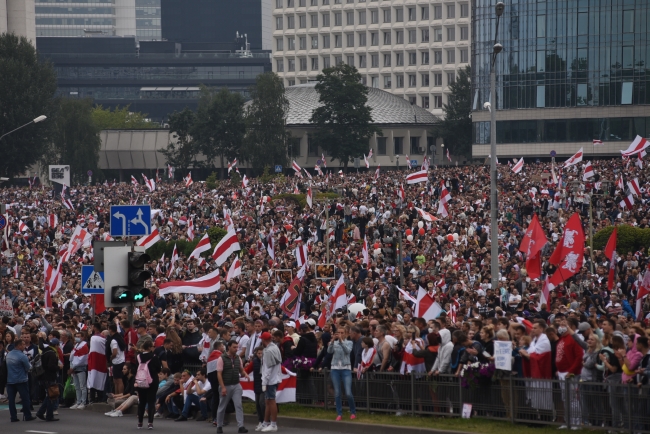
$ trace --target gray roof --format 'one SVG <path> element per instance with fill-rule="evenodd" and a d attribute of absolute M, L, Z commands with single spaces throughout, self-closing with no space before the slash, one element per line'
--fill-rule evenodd
<path fill-rule="evenodd" d="M 438 118 L 426 110 L 416 105 L 411 105 L 408 101 L 401 97 L 376 88 L 368 88 L 368 104 L 372 109 L 372 116 L 375 124 L 386 125 L 400 124 L 411 125 L 430 125 L 435 123 Z M 289 111 L 287 119 L 287 125 L 309 125 L 313 110 L 320 106 L 318 93 L 315 88 L 315 83 L 308 83 L 285 88 L 285 94 L 289 102 Z"/>

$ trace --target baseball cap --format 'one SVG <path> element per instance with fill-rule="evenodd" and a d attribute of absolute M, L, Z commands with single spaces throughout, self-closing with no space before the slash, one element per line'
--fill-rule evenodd
<path fill-rule="evenodd" d="M 288 321 L 289 322 L 285 323 L 285 326 L 288 327 L 296 328 L 296 323 L 293 321 Z"/>
<path fill-rule="evenodd" d="M 316 322 L 313 318 L 309 318 L 306 322 L 312 326 L 312 327 L 316 326 Z"/>
<path fill-rule="evenodd" d="M 224 325 L 224 327 L 231 328 L 235 327 L 234 326 L 232 322 L 226 322 Z"/>
<path fill-rule="evenodd" d="M 268 332 L 263 332 L 260 337 L 263 340 L 270 340 L 272 339 L 272 335 Z"/>

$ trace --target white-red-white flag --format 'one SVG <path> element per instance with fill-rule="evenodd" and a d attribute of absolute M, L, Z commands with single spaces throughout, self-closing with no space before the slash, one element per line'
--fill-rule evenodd
<path fill-rule="evenodd" d="M 366 168 L 369 169 L 370 165 L 369 161 L 368 160 L 368 159 L 364 153 L 364 160 Z"/>
<path fill-rule="evenodd" d="M 201 294 L 209 294 L 217 291 L 220 287 L 220 269 L 217 269 L 212 272 L 199 278 L 187 281 L 174 281 L 166 283 L 162 283 L 159 287 L 160 288 L 159 293 L 163 296 L 172 293 L 180 293 L 200 295 Z"/>
<path fill-rule="evenodd" d="M 581 147 L 579 151 L 567 160 L 565 162 L 563 167 L 565 168 L 570 167 L 578 163 L 582 162 L 583 158 L 583 148 Z"/>
<path fill-rule="evenodd" d="M 132 175 L 131 176 L 131 181 L 132 185 L 136 186 L 140 184 L 139 183 L 136 178 Z"/>
<path fill-rule="evenodd" d="M 380 165 L 378 165 L 376 170 L 375 173 L 374 179 L 375 181 L 378 180 L 380 173 Z"/>
<path fill-rule="evenodd" d="M 415 208 L 416 210 L 422 219 L 431 222 L 436 221 L 439 219 L 428 212 L 420 208 L 416 207 Z"/>
<path fill-rule="evenodd" d="M 168 163 L 167 168 L 168 179 L 172 179 L 173 177 L 174 168 L 170 165 Z"/>
<path fill-rule="evenodd" d="M 522 157 L 512 168 L 511 170 L 516 174 L 520 173 L 522 170 L 524 166 L 524 158 Z"/>
<path fill-rule="evenodd" d="M 298 266 L 301 267 L 303 266 L 309 262 L 308 257 L 308 249 L 307 245 L 300 243 L 300 245 L 296 247 L 295 252 L 294 252 Z"/>
<path fill-rule="evenodd" d="M 310 185 L 307 191 L 306 200 L 307 204 L 311 209 L 313 205 L 313 203 L 312 190 Z"/>
<path fill-rule="evenodd" d="M 241 249 L 240 245 L 238 241 L 237 234 L 233 231 L 229 231 L 220 241 L 215 247 L 212 256 L 215 261 L 217 266 L 222 265 L 232 253 Z"/>
<path fill-rule="evenodd" d="M 406 176 L 406 180 L 407 184 L 414 184 L 422 182 L 427 182 L 428 180 L 428 174 L 427 170 L 420 170 L 420 171 L 409 174 Z"/>
<path fill-rule="evenodd" d="M 364 240 L 362 250 L 363 259 L 367 269 L 369 269 L 370 266 L 369 251 L 367 238 L 364 234 Z"/>
<path fill-rule="evenodd" d="M 594 146 L 596 146 L 603 145 L 603 141 L 601 140 L 595 139 L 594 138 L 592 142 Z"/>
<path fill-rule="evenodd" d="M 326 159 L 324 155 L 324 152 L 321 157 L 322 164 L 324 168 L 327 168 Z"/>
<path fill-rule="evenodd" d="M 236 256 L 231 265 L 227 274 L 226 281 L 226 282 L 230 282 L 233 278 L 240 276 L 242 272 L 242 264 L 241 259 L 237 256 Z"/>
<path fill-rule="evenodd" d="M 583 180 L 583 181 L 587 181 L 595 175 L 591 162 L 587 162 L 584 169 Z"/>
<path fill-rule="evenodd" d="M 190 259 L 194 258 L 198 260 L 201 254 L 205 252 L 210 250 L 211 246 L 210 240 L 208 234 L 206 233 L 201 239 L 192 252 L 189 257 L 189 259 Z"/>
<path fill-rule="evenodd" d="M 30 229 L 28 227 L 22 220 L 19 220 L 18 228 L 18 232 L 24 232 Z"/>
<path fill-rule="evenodd" d="M 55 214 L 49 214 L 48 217 L 47 222 L 49 227 L 52 228 L 56 228 L 58 225 L 58 216 Z"/>
<path fill-rule="evenodd" d="M 629 194 L 627 197 L 623 197 L 623 199 L 620 203 L 620 207 L 624 209 L 630 210 L 633 208 L 634 202 L 634 198 L 633 194 Z"/>
<path fill-rule="evenodd" d="M 408 169 L 411 169 L 411 162 L 410 158 L 408 154 L 405 155 L 406 161 L 406 165 Z"/>
<path fill-rule="evenodd" d="M 446 156 L 449 162 L 453 161 L 452 160 L 450 156 L 450 152 L 448 147 L 446 151 Z"/>
<path fill-rule="evenodd" d="M 646 149 L 650 144 L 646 139 L 638 135 L 637 135 L 635 139 L 625 151 L 621 150 L 622 156 L 628 157 L 636 154 Z"/>
<path fill-rule="evenodd" d="M 293 159 L 292 163 L 292 167 L 294 171 L 295 171 L 298 176 L 302 177 L 300 173 L 302 170 L 302 169 Z"/>
<path fill-rule="evenodd" d="M 397 190 L 397 194 L 400 199 L 404 202 L 406 199 L 404 187 L 401 183 L 399 187 Z"/>
<path fill-rule="evenodd" d="M 435 300 L 435 296 L 429 293 L 421 287 L 419 287 L 418 292 L 415 309 L 415 313 L 419 318 L 423 318 L 427 321 L 436 319 L 440 314 L 442 312 L 442 308 L 439 303 Z"/>
<path fill-rule="evenodd" d="M 331 304 L 332 313 L 336 311 L 337 309 L 342 308 L 347 305 L 346 288 L 344 281 L 343 275 L 342 273 L 334 288 L 332 291 L 331 298 L 330 300 Z"/>
<path fill-rule="evenodd" d="M 237 158 L 235 158 L 232 162 L 228 163 L 228 174 L 230 173 L 233 168 L 237 165 Z"/>
<path fill-rule="evenodd" d="M 151 234 L 142 237 L 135 242 L 137 246 L 142 246 L 148 249 L 156 243 L 161 240 L 158 228 L 154 225 L 152 228 Z"/>
<path fill-rule="evenodd" d="M 187 236 L 190 241 L 193 241 L 195 235 L 194 234 L 194 225 L 193 220 L 191 217 L 188 219 Z"/>
<path fill-rule="evenodd" d="M 628 181 L 627 185 L 632 194 L 637 196 L 641 196 L 641 192 L 639 183 L 638 178 L 636 178 L 631 181 Z"/>

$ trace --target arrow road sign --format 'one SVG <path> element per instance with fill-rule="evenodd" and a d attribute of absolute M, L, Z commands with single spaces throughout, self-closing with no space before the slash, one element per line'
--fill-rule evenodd
<path fill-rule="evenodd" d="M 100 272 L 94 271 L 94 267 L 91 265 L 83 265 L 82 268 L 81 278 L 82 284 L 82 294 L 104 294 L 104 272 Z"/>
<path fill-rule="evenodd" d="M 126 205 L 122 206 L 111 206 L 110 216 L 111 215 L 110 235 L 113 237 L 132 236 L 142 236 L 151 234 L 151 227 L 150 223 L 151 217 L 151 209 L 149 205 Z"/>

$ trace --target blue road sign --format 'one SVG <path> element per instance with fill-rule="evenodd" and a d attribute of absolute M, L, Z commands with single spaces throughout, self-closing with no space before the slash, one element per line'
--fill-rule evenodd
<path fill-rule="evenodd" d="M 4 215 L 0 214 L 0 230 L 2 230 L 6 227 L 7 223 L 6 217 Z"/>
<path fill-rule="evenodd" d="M 151 234 L 151 210 L 150 205 L 121 205 L 119 206 L 111 206 L 110 215 L 111 217 L 110 232 L 111 237 L 122 236 L 142 236 Z"/>
<path fill-rule="evenodd" d="M 283 169 L 284 168 L 280 165 L 275 165 L 275 173 L 281 173 Z"/>
<path fill-rule="evenodd" d="M 551 157 L 555 157 L 556 155 L 556 151 L 554 150 L 553 149 L 550 153 Z"/>
<path fill-rule="evenodd" d="M 418 160 L 411 160 L 411 166 L 413 167 L 418 166 Z"/>
<path fill-rule="evenodd" d="M 104 272 L 98 272 L 94 271 L 94 266 L 90 265 L 83 265 L 81 274 L 82 290 L 82 294 L 104 294 Z"/>

